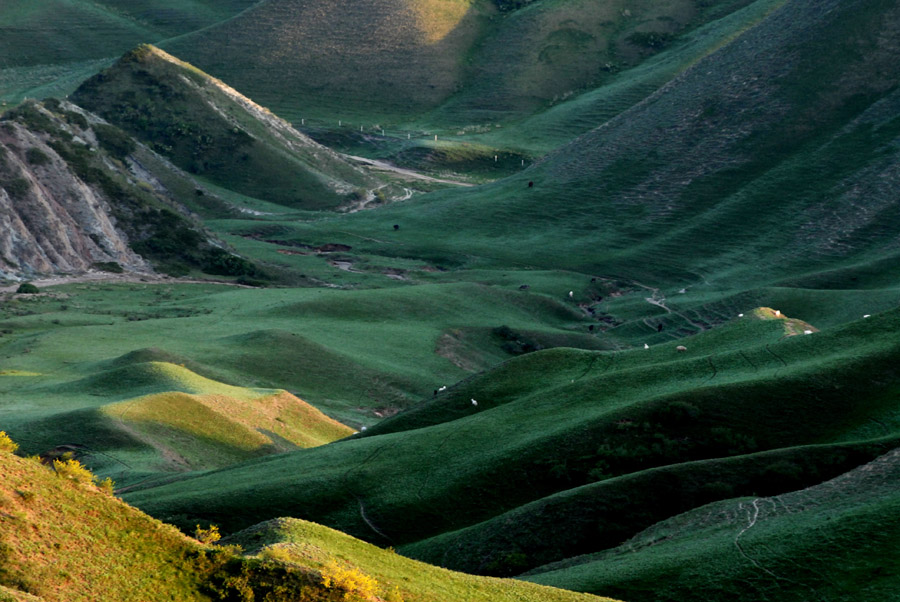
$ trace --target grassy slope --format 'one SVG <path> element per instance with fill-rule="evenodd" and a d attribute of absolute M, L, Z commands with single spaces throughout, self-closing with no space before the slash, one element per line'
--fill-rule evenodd
<path fill-rule="evenodd" d="M 191 417 L 207 413 L 215 399 L 228 404 L 271 396 L 274 388 L 286 388 L 356 428 L 414 404 L 439 387 L 511 356 L 501 348 L 506 341 L 490 333 L 502 324 L 540 338 L 546 344 L 586 344 L 595 340 L 572 330 L 583 319 L 561 302 L 537 293 L 520 293 L 503 286 L 437 283 L 360 291 L 325 289 L 246 289 L 216 285 L 155 285 L 139 283 L 115 286 L 73 285 L 42 296 L 10 296 L 5 299 L 0 346 L 4 376 L 0 378 L 0 398 L 4 404 L 3 425 L 33 454 L 64 444 L 80 443 L 99 453 L 89 460 L 94 468 L 126 485 L 160 470 L 210 467 L 265 452 L 306 445 L 307 434 L 320 442 L 338 437 L 320 419 L 313 436 L 294 400 L 277 415 L 289 424 L 274 423 L 266 413 L 247 417 L 254 428 L 263 428 L 289 440 L 241 451 L 230 443 L 185 437 L 183 430 L 154 431 L 148 442 L 128 419 L 139 396 L 145 404 L 174 404 L 192 409 Z M 214 409 L 216 430 L 227 435 L 238 417 L 224 406 Z M 259 443 L 261 436 L 241 427 L 236 431 Z M 71 340 L 82 341 L 77 359 L 72 356 Z M 144 397 L 178 391 L 194 396 Z M 220 383 L 236 383 L 265 389 L 249 390 Z M 123 413 L 129 425 L 118 423 Z"/>
<path fill-rule="evenodd" d="M 596 597 L 524 583 L 474 577 L 423 566 L 316 525 L 294 523 L 281 531 L 258 529 L 287 541 L 298 533 L 304 534 L 308 550 L 315 550 L 315 555 L 294 555 L 288 565 L 271 555 L 259 559 L 236 556 L 233 549 L 208 548 L 89 485 L 66 480 L 38 463 L 0 452 L 0 526 L 0 596 L 5 600 L 79 601 L 104 599 L 122 601 L 156 599 L 189 601 L 245 599 L 251 589 L 255 598 L 283 602 L 322 602 L 351 599 L 343 588 L 323 585 L 320 574 L 329 570 L 329 562 L 357 568 L 378 578 L 378 584 L 369 589 L 370 593 L 413 601 L 435 599 L 466 600 L 474 594 L 481 600 L 602 600 Z M 249 541 L 258 543 L 260 538 L 247 536 Z"/>
<path fill-rule="evenodd" d="M 273 557 L 323 570 L 337 559 L 346 566 L 357 567 L 378 581 L 383 591 L 391 592 L 395 586 L 401 591 L 404 600 L 411 602 L 438 599 L 445 602 L 466 602 L 472 600 L 522 601 L 531 600 L 549 601 L 582 600 L 577 594 L 557 589 L 532 589 L 522 582 L 477 577 L 449 571 L 412 560 L 353 538 L 343 533 L 310 522 L 294 519 L 275 519 L 249 528 L 226 538 L 223 542 L 240 544 L 248 554 L 256 554 L 264 558 Z M 592 597 L 584 600 L 602 600 Z"/>
<path fill-rule="evenodd" d="M 353 193 L 375 187 L 376 181 L 344 161 L 332 152 L 293 130 L 289 125 L 220 82 L 152 46 L 141 46 L 123 57 L 113 66 L 83 84 L 72 96 L 72 100 L 124 129 L 170 159 L 181 168 L 241 193 L 300 208 L 314 209 L 333 208 L 350 199 Z"/>
<path fill-rule="evenodd" d="M 303 2 L 296 0 L 279 0 L 262 3 L 227 23 L 178 39 L 164 46 L 172 52 L 225 79 L 284 116 L 295 121 L 313 115 L 337 119 L 363 115 L 377 122 L 383 116 L 405 116 L 433 106 L 449 95 L 460 82 L 467 51 L 484 30 L 489 16 L 496 12 L 487 0 L 456 0 L 413 2 L 406 0 L 378 0 L 363 10 L 351 2 Z"/>
<path fill-rule="evenodd" d="M 55 600 L 75 601 L 104 599 L 127 600 L 146 600 L 147 591 L 153 591 L 158 598 L 186 601 L 211 599 L 199 592 L 204 575 L 197 557 L 200 546 L 177 531 L 88 486 L 66 481 L 37 463 L 0 452 L 0 469 L 4 477 L 0 485 L 0 581 L 6 586 L 33 594 L 48 602 Z"/>
<path fill-rule="evenodd" d="M 155 514 L 186 524 L 201 516 L 233 530 L 271 516 L 289 515 L 315 520 L 365 538 L 398 546 L 479 523 L 530 502 L 599 480 L 612 497 L 645 491 L 636 511 L 594 538 L 595 544 L 636 532 L 664 517 L 648 509 L 656 504 L 656 491 L 667 489 L 690 505 L 770 486 L 785 491 L 836 475 L 885 450 L 884 437 L 896 437 L 897 346 L 894 334 L 900 314 L 895 311 L 841 329 L 785 338 L 783 321 L 746 319 L 692 339 L 687 354 L 676 353 L 672 344 L 614 354 L 559 349 L 526 356 L 451 389 L 429 405 L 440 418 L 410 424 L 411 430 L 366 436 L 307 451 L 267 459 L 130 494 L 129 500 Z M 556 530 L 577 529 L 584 508 L 575 503 L 559 514 Z M 762 454 L 719 466 L 703 461 L 767 450 L 784 450 L 779 454 Z M 632 479 L 619 478 L 689 460 L 697 462 Z M 797 446 L 841 442 L 850 447 L 816 450 L 788 450 Z M 586 542 L 575 537 L 561 542 L 560 559 Z M 501 557 L 495 566 L 480 566 L 479 570 L 503 572 L 515 564 Z M 719 472 L 722 486 L 704 489 L 706 476 Z M 600 505 L 589 511 L 608 522 L 608 510 Z M 846 403 L 850 389 L 855 403 Z"/>
<path fill-rule="evenodd" d="M 780 496 L 717 503 L 671 519 L 606 552 L 540 568 L 526 579 L 582 591 L 601 591 L 637 601 L 682 599 L 703 591 L 704 600 L 810 599 L 849 600 L 889 599 L 897 593 L 895 576 L 900 568 L 900 555 L 894 542 L 900 533 L 898 487 L 900 453 L 896 450 L 863 467 L 818 486 Z"/>
<path fill-rule="evenodd" d="M 39 3 L 14 0 L 5 3 L 0 20 L 0 56 L 5 57 L 0 69 L 0 82 L 4 83 L 0 97 L 2 101 L 17 102 L 26 96 L 42 98 L 47 95 L 61 96 L 74 90 L 80 81 L 96 72 L 98 68 L 138 44 L 154 42 L 227 19 L 253 4 L 256 0 L 230 0 L 226 2 L 211 2 L 207 0 L 160 0 L 135 2 L 116 0 L 93 2 L 82 0 L 53 0 Z"/>
<path fill-rule="evenodd" d="M 784 286 L 822 289 L 814 311 L 828 310 L 825 290 L 864 289 L 873 291 L 897 282 L 897 244 L 884 242 L 900 223 L 889 182 L 896 181 L 898 77 L 894 6 L 874 1 L 842 3 L 826 14 L 807 1 L 790 3 L 695 65 L 651 97 L 556 152 L 522 174 L 473 190 L 436 192 L 420 199 L 336 222 L 316 222 L 317 235 L 338 230 L 360 236 L 401 224 L 391 246 L 363 241 L 356 247 L 361 252 L 476 260 L 487 266 L 559 267 L 631 281 L 632 289 L 645 285 L 670 298 L 684 287 L 688 294 L 676 302 L 710 315 L 712 304 L 722 303 L 718 310 L 737 305 L 726 298 L 750 288 L 800 306 L 814 295 L 800 292 L 792 300 Z M 612 300 L 610 313 L 632 312 L 621 300 Z M 669 315 L 675 326 L 697 330 L 676 315 Z M 816 95 L 804 92 L 817 85 Z"/>
<path fill-rule="evenodd" d="M 688 1 L 630 3 L 617 0 L 600 3 L 583 0 L 546 0 L 531 3 L 525 8 L 505 14 L 471 54 L 471 70 L 463 89 L 437 110 L 433 118 L 461 125 L 521 118 L 590 89 L 604 87 L 615 79 L 616 74 L 640 64 L 695 28 L 712 19 L 718 19 L 753 2 L 747 0 L 708 2 Z M 654 33 L 660 40 L 651 46 L 635 37 Z M 662 78 L 655 82 L 656 88 L 663 82 Z"/>

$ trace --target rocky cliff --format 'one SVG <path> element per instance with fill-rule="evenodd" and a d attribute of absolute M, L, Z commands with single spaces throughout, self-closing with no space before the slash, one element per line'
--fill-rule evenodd
<path fill-rule="evenodd" d="M 84 272 L 97 262 L 115 262 L 129 270 L 146 270 L 150 268 L 143 259 L 129 248 L 126 236 L 117 227 L 112 217 L 108 198 L 99 187 L 90 185 L 80 178 L 50 145 L 52 134 L 34 130 L 14 120 L 4 120 L 0 126 L 0 276 L 28 276 L 36 274 Z M 72 142 L 91 148 L 90 142 L 73 135 L 72 128 L 61 130 L 72 136 Z"/>

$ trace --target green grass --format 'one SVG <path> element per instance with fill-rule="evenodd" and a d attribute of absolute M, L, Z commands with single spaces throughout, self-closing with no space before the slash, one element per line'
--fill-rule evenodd
<path fill-rule="evenodd" d="M 226 538 L 223 542 L 240 544 L 247 553 L 255 554 L 263 558 L 274 557 L 324 570 L 332 563 L 355 568 L 376 579 L 383 597 L 397 589 L 405 602 L 440 599 L 449 602 L 474 600 L 579 600 L 576 594 L 561 590 L 529 588 L 526 583 L 507 580 L 489 579 L 453 572 L 406 558 L 393 551 L 379 548 L 323 526 L 296 519 L 275 519 L 252 527 Z"/>
<path fill-rule="evenodd" d="M 606 552 L 540 568 L 525 579 L 583 591 L 598 591 L 635 601 L 684 598 L 702 590 L 708 600 L 800 599 L 813 595 L 838 600 L 890 598 L 895 590 L 893 579 L 900 562 L 894 542 L 898 533 L 897 450 L 866 466 L 818 486 L 780 496 L 720 502 L 671 519 Z"/>
<path fill-rule="evenodd" d="M 520 582 L 474 577 L 422 565 L 316 525 L 294 521 L 283 522 L 278 530 L 265 525 L 246 535 L 247 552 L 259 552 L 254 546 L 265 536 L 292 545 L 301 535 L 310 554 L 277 557 L 270 553 L 258 558 L 241 555 L 239 547 L 207 547 L 98 490 L 94 485 L 78 483 L 54 474 L 49 467 L 0 451 L 0 469 L 5 477 L 0 487 L 0 596 L 7 600 L 77 601 L 102 599 L 145 600 L 151 591 L 154 599 L 189 601 L 245 599 L 248 594 L 276 602 L 324 602 L 349 599 L 341 588 L 324 586 L 321 575 L 328 572 L 328 561 L 353 562 L 378 577 L 387 596 L 400 594 L 407 601 L 435 599 L 465 600 L 475 595 L 482 600 L 609 600 Z"/>
<path fill-rule="evenodd" d="M 383 545 L 410 545 L 409 549 L 435 562 L 462 541 L 471 542 L 476 554 L 452 561 L 468 569 L 505 574 L 556 554 L 560 560 L 593 544 L 601 550 L 664 518 L 648 510 L 659 491 L 668 490 L 681 501 L 665 507 L 674 514 L 708 501 L 753 493 L 777 494 L 817 483 L 875 457 L 897 443 L 897 404 L 896 310 L 843 327 L 808 335 L 785 337 L 785 321 L 747 318 L 687 340 L 688 352 L 676 352 L 674 343 L 619 353 L 552 350 L 524 356 L 457 385 L 414 410 L 385 421 L 357 437 L 336 444 L 257 461 L 130 493 L 126 499 L 157 516 L 185 525 L 203 517 L 231 531 L 274 516 L 293 516 L 319 522 Z M 478 542 L 493 538 L 507 518 L 537 512 L 536 508 L 561 508 L 542 528 L 559 536 L 529 560 L 529 545 L 510 546 L 486 563 Z M 589 511 L 584 506 L 601 489 L 612 499 L 644 499 L 626 516 L 598 503 Z M 580 533 L 585 514 L 610 523 L 587 541 L 565 533 Z M 551 496 L 564 494 L 568 502 L 559 505 Z M 707 487 L 712 474 L 720 486 Z"/>

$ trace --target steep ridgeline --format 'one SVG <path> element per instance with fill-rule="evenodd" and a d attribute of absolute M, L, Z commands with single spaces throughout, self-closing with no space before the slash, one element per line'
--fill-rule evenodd
<path fill-rule="evenodd" d="M 111 215 L 109 196 L 99 187 L 91 185 L 79 176 L 52 146 L 57 139 L 49 132 L 29 128 L 24 119 L 7 116 L 0 124 L 0 254 L 0 276 L 63 272 L 68 273 L 87 271 L 94 263 L 115 262 L 129 270 L 149 270 L 149 265 L 129 247 L 128 240 Z M 52 123 L 53 118 L 46 109 L 37 105 L 29 105 L 18 111 L 17 116 L 29 116 L 46 124 Z M 77 135 L 91 135 L 93 131 L 57 121 L 60 133 L 65 133 L 74 141 Z M 80 138 L 78 143 L 88 148 L 89 142 Z M 81 113 L 71 113 L 83 120 Z"/>
<path fill-rule="evenodd" d="M 114 65 L 84 83 L 71 97 L 74 101 L 117 125 L 188 172 L 245 195 L 300 209 L 333 209 L 365 199 L 378 182 L 331 151 L 298 132 L 287 123 L 218 80 L 152 46 L 144 45 L 128 53 Z"/>
<path fill-rule="evenodd" d="M 0 232 L 0 272 L 16 277 L 53 273 L 81 273 L 93 267 L 115 271 L 151 271 L 155 269 L 180 276 L 195 268 L 211 274 L 260 277 L 264 276 L 253 264 L 225 250 L 224 245 L 210 236 L 184 205 L 200 210 L 226 212 L 230 208 L 215 197 L 205 195 L 190 178 L 118 129 L 73 104 L 50 99 L 42 103 L 27 102 L 0 117 L 0 203 L 3 228 Z"/>

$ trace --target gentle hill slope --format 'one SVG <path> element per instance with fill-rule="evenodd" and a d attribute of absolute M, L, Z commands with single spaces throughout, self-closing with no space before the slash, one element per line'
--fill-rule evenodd
<path fill-rule="evenodd" d="M 258 0 L 105 0 L 99 1 L 77 0 L 48 0 L 38 3 L 22 0 L 5 1 L 0 19 L 0 55 L 5 58 L 0 70 L 0 100 L 18 102 L 24 97 L 42 98 L 48 95 L 60 97 L 74 90 L 80 82 L 137 44 L 155 42 L 214 24 L 232 17 Z"/>
<path fill-rule="evenodd" d="M 73 101 L 102 116 L 169 158 L 181 168 L 243 194 L 298 208 L 313 209 L 333 208 L 367 196 L 368 190 L 377 186 L 377 181 L 343 160 L 336 154 L 296 131 L 287 123 L 214 78 L 154 47 L 144 45 L 128 53 L 113 66 L 87 81 L 72 96 Z"/>
<path fill-rule="evenodd" d="M 181 366 L 163 362 L 152 361 L 132 363 L 59 385 L 46 385 L 31 394 L 54 400 L 57 410 L 48 415 L 27 417 L 8 424 L 30 452 L 50 456 L 73 450 L 97 471 L 112 475 L 124 486 L 155 476 L 166 478 L 185 471 L 222 467 L 266 455 L 321 445 L 346 437 L 354 432 L 286 391 L 248 389 L 224 384 L 201 376 Z M 64 412 L 58 410 L 63 403 L 79 408 Z M 85 408 L 84 395 L 97 400 Z"/>
<path fill-rule="evenodd" d="M 75 602 L 93 600 L 139 601 L 162 599 L 184 602 L 195 601 L 264 599 L 273 602 L 325 602 L 354 599 L 375 600 L 470 600 L 523 601 L 528 602 L 610 600 L 522 582 L 468 576 L 422 565 L 316 525 L 291 521 L 258 527 L 246 535 L 253 545 L 271 544 L 276 536 L 283 546 L 271 545 L 257 557 L 240 556 L 236 548 L 204 546 L 97 489 L 90 481 L 90 474 L 57 464 L 58 474 L 32 460 L 17 457 L 0 450 L 0 594 L 6 600 Z M 301 533 L 306 552 L 299 554 L 290 553 L 281 546 L 295 547 Z"/>
<path fill-rule="evenodd" d="M 770 495 L 811 485 L 850 469 L 896 446 L 899 433 L 894 396 L 900 385 L 896 331 L 900 313 L 896 310 L 846 326 L 808 335 L 786 336 L 785 320 L 748 317 L 690 339 L 687 352 L 677 353 L 674 343 L 619 353 L 553 350 L 526 355 L 451 388 L 420 408 L 387 421 L 360 437 L 327 446 L 259 461 L 128 494 L 128 499 L 153 514 L 187 524 L 201 517 L 233 530 L 272 516 L 287 515 L 311 519 L 373 541 L 395 545 L 422 543 L 404 549 L 435 562 L 498 574 L 612 545 L 666 517 L 710 501 L 764 491 Z M 503 524 L 553 508 L 552 520 L 531 522 L 552 545 L 530 547 L 528 530 L 509 529 L 524 539 L 495 545 Z M 625 516 L 599 501 L 627 498 L 634 509 Z M 657 504 L 661 490 L 674 501 L 669 507 Z M 422 542 L 469 526 L 468 532 Z M 540 505 L 512 514 L 513 510 L 540 500 Z M 495 538 L 488 551 L 478 543 Z M 567 500 L 547 498 L 566 491 Z M 597 531 L 584 531 L 586 519 Z"/>
<path fill-rule="evenodd" d="M 900 552 L 895 544 L 900 532 L 900 450 L 895 450 L 870 463 L 821 485 L 779 496 L 723 502 L 703 507 L 655 526 L 618 547 L 607 552 L 541 568 L 524 577 L 531 581 L 584 591 L 602 591 L 638 602 L 663 599 L 682 599 L 702 590 L 704 598 L 711 601 L 781 599 L 873 600 L 891 599 L 896 593 L 896 576 L 900 570 Z"/>
<path fill-rule="evenodd" d="M 361 6 L 348 0 L 339 1 L 276 0 L 258 4 L 231 21 L 167 43 L 165 48 L 231 83 L 287 118 L 298 121 L 313 114 L 332 117 L 335 124 L 343 116 L 364 114 L 377 121 L 380 116 L 407 116 L 435 106 L 453 92 L 461 82 L 465 67 L 465 57 L 484 32 L 496 10 L 490 0 L 378 0 Z"/>

